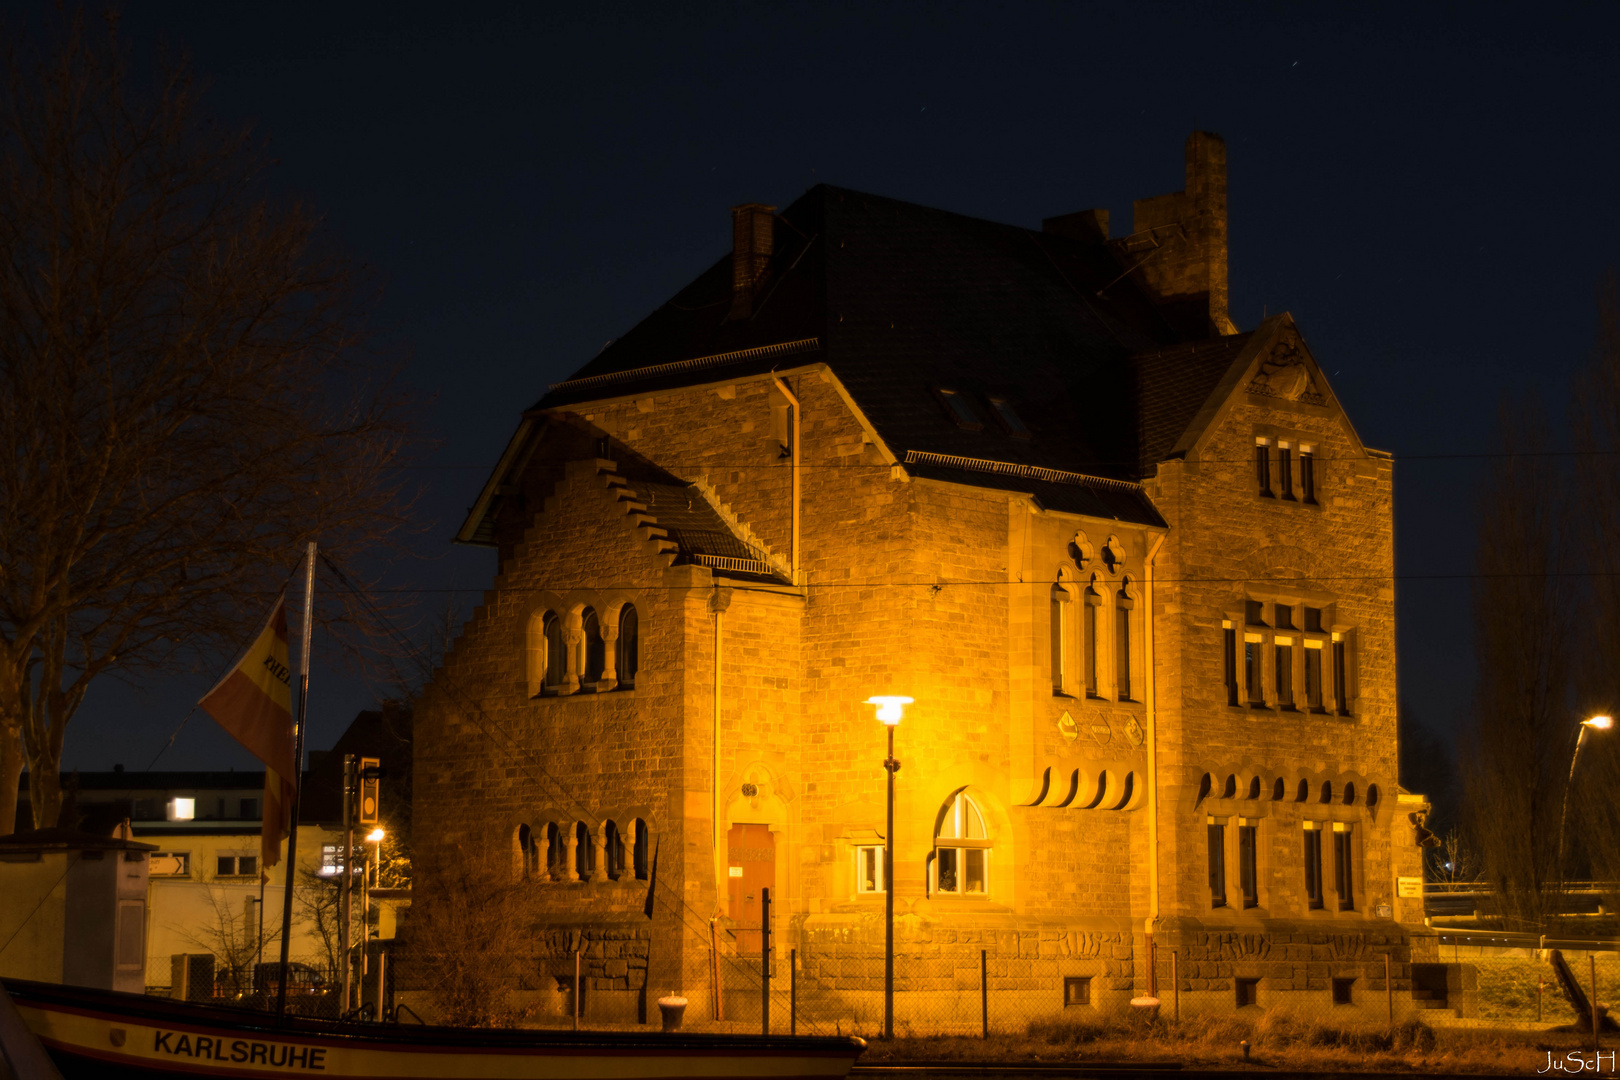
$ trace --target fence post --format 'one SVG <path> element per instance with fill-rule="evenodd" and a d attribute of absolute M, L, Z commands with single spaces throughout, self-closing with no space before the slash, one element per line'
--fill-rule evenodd
<path fill-rule="evenodd" d="M 1590 998 L 1593 1045 L 1594 1053 L 1600 1049 L 1599 1035 L 1599 1018 L 1595 961 L 1595 953 L 1589 952 L 1590 978 Z"/>
<path fill-rule="evenodd" d="M 987 949 L 981 949 L 981 1015 L 982 1037 L 988 1039 L 988 982 Z"/>
<path fill-rule="evenodd" d="M 790 1036 L 796 1035 L 796 1001 L 797 969 L 796 948 L 791 948 L 790 956 Z"/>
<path fill-rule="evenodd" d="M 761 987 L 762 997 L 762 1034 L 768 1036 L 770 1032 L 770 893 L 769 887 L 761 887 L 762 947 Z"/>
<path fill-rule="evenodd" d="M 1393 1026 L 1394 1020 L 1392 970 L 1391 955 L 1387 952 L 1384 956 L 1384 967 L 1388 1013 L 1388 1022 Z"/>
<path fill-rule="evenodd" d="M 1173 996 L 1174 1019 L 1178 1024 L 1180 1020 L 1179 999 L 1179 976 L 1178 951 L 1172 950 L 1171 955 L 1172 969 L 1171 976 Z"/>
<path fill-rule="evenodd" d="M 1543 1000 L 1545 984 L 1545 977 L 1538 975 L 1537 1021 L 1537 1022 L 1543 1022 Z"/>
<path fill-rule="evenodd" d="M 573 1014 L 573 1030 L 578 1031 L 581 1012 L 582 987 L 581 972 L 581 953 L 576 951 L 574 959 Z"/>

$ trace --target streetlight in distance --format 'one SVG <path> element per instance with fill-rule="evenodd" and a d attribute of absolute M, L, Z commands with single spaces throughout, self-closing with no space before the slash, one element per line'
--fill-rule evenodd
<path fill-rule="evenodd" d="M 876 718 L 887 727 L 888 741 L 888 754 L 883 764 L 887 774 L 887 822 L 885 834 L 884 879 L 885 901 L 885 930 L 884 1039 L 893 1040 L 894 891 L 892 873 L 893 857 L 894 808 L 895 774 L 901 765 L 894 755 L 894 733 L 902 718 L 904 707 L 914 702 L 910 696 L 871 696 L 866 703 L 877 707 Z"/>
<path fill-rule="evenodd" d="M 1581 722 L 1571 765 L 1568 782 L 1563 796 L 1560 825 L 1557 870 L 1560 886 L 1564 879 L 1565 834 L 1567 823 L 1568 800 L 1581 750 L 1591 730 L 1607 731 L 1613 727 L 1614 721 L 1610 715 L 1594 715 Z"/>

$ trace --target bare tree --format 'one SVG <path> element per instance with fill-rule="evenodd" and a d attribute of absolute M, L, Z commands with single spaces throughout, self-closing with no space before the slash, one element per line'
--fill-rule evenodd
<path fill-rule="evenodd" d="M 1503 452 L 1481 494 L 1479 506 L 1478 574 L 1473 591 L 1477 683 L 1474 697 L 1471 753 L 1463 763 L 1467 810 L 1466 832 L 1479 844 L 1484 879 L 1492 885 L 1496 909 L 1510 929 L 1543 929 L 1548 915 L 1556 911 L 1561 884 L 1558 862 L 1559 817 L 1573 742 L 1570 656 L 1572 591 L 1565 496 L 1568 486 L 1548 448 L 1548 438 L 1533 401 L 1502 407 L 1499 441 Z"/>
<path fill-rule="evenodd" d="M 1479 881 L 1482 870 L 1482 863 L 1477 853 L 1467 841 L 1460 829 L 1452 828 L 1439 837 L 1439 846 L 1424 849 L 1425 877 L 1428 881 L 1450 883 L 1467 883 Z"/>
<path fill-rule="evenodd" d="M 267 161 L 248 133 L 224 133 L 199 114 L 193 77 L 179 66 L 163 72 L 147 95 L 133 93 L 113 19 L 101 33 L 68 16 L 54 45 L 12 45 L 0 113 L 0 445 L 8 460 L 0 475 L 0 833 L 11 831 L 24 751 L 36 826 L 58 822 L 58 771 L 67 727 L 90 685 L 105 675 L 140 678 L 245 640 L 311 538 L 343 565 L 402 525 L 403 503 L 393 467 L 408 440 L 403 401 L 363 355 L 361 328 L 371 295 L 348 262 L 324 249 L 319 221 L 297 206 L 278 206 L 260 197 Z"/>
<path fill-rule="evenodd" d="M 513 1027 L 530 1017 L 535 1007 L 521 1004 L 517 992 L 538 988 L 525 982 L 532 975 L 535 928 L 524 901 L 525 890 L 516 878 L 510 860 L 469 856 L 458 849 L 457 856 L 433 867 L 428 886 L 433 903 L 412 908 L 403 942 L 405 949 L 400 963 L 408 965 L 414 979 L 430 991 L 440 1023 L 477 1027 Z"/>
<path fill-rule="evenodd" d="M 181 930 L 181 937 L 194 946 L 215 956 L 215 984 L 223 984 L 235 997 L 253 992 L 254 965 L 261 960 L 261 918 L 263 955 L 274 956 L 279 945 L 281 930 L 278 918 L 265 918 L 257 897 L 250 897 L 240 889 L 232 890 L 209 884 L 206 892 L 213 918 Z"/>

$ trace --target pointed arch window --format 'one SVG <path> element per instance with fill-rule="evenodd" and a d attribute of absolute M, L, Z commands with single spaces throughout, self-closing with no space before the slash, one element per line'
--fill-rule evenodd
<path fill-rule="evenodd" d="M 991 846 L 982 811 L 965 792 L 958 791 L 942 810 L 937 823 L 934 868 L 934 890 L 942 895 L 983 896 L 988 894 L 988 874 Z"/>
<path fill-rule="evenodd" d="M 634 604 L 625 604 L 620 611 L 618 636 L 615 644 L 616 654 L 616 674 L 619 688 L 633 688 L 639 663 L 639 618 Z"/>

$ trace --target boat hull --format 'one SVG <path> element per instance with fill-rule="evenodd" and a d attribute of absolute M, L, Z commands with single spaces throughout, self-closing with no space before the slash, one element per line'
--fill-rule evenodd
<path fill-rule="evenodd" d="M 685 1033 L 501 1031 L 381 1024 L 354 1024 L 290 1017 L 281 1025 L 265 1014 L 150 998 L 136 995 L 7 980 L 3 982 L 20 1014 L 68 1080 L 84 1077 L 282 1077 L 298 1075 L 371 1080 L 506 1080 L 740 1080 L 745 1077 L 828 1080 L 844 1077 L 864 1047 L 861 1039 L 702 1035 Z"/>

